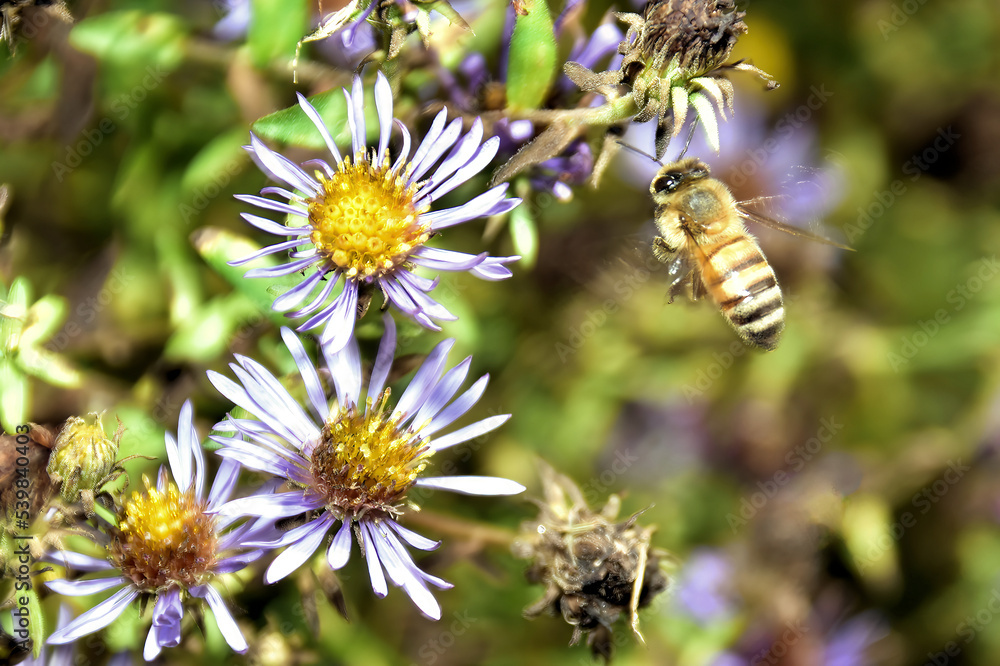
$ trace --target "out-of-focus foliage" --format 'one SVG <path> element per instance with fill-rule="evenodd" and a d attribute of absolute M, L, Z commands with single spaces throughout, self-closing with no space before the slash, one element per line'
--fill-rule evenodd
<path fill-rule="evenodd" d="M 484 243 L 482 222 L 447 229 L 436 242 L 461 251 L 525 255 L 506 283 L 447 275 L 433 295 L 460 318 L 443 329 L 458 340 L 452 358 L 474 354 L 471 373 L 491 373 L 490 387 L 468 419 L 509 412 L 514 417 L 490 438 L 442 455 L 434 467 L 516 478 L 540 498 L 537 456 L 575 480 L 589 504 L 602 507 L 612 492 L 623 496 L 623 517 L 642 510 L 641 525 L 657 526 L 651 544 L 672 553 L 671 589 L 641 613 L 645 645 L 616 629 L 616 664 L 993 664 L 1000 651 L 1000 344 L 1000 54 L 1000 11 L 993 0 L 930 3 L 853 0 L 831 3 L 761 0 L 747 5 L 749 31 L 733 49 L 782 83 L 774 92 L 736 76 L 735 113 L 758 113 L 765 132 L 715 175 L 746 197 L 776 193 L 800 182 L 782 147 L 807 135 L 812 165 L 839 173 L 839 200 L 821 222 L 857 250 L 851 253 L 754 228 L 784 291 L 788 324 L 780 348 L 766 355 L 745 349 L 710 302 L 665 304 L 666 276 L 650 255 L 653 213 L 647 181 L 619 155 L 596 191 L 577 186 L 570 202 L 535 193 Z M 242 222 L 234 194 L 258 192 L 266 182 L 241 148 L 252 127 L 301 163 L 324 145 L 292 107 L 296 90 L 308 96 L 335 128 L 352 71 L 331 65 L 322 42 L 306 44 L 294 84 L 290 65 L 297 44 L 320 19 L 315 1 L 254 0 L 245 36 L 225 42 L 212 35 L 226 3 L 195 0 L 81 0 L 70 5 L 75 25 L 34 12 L 21 26 L 16 57 L 0 44 L 0 184 L 10 185 L 1 236 L 0 419 L 8 432 L 25 421 L 56 426 L 72 416 L 106 411 L 126 424 L 119 457 L 144 454 L 126 467 L 135 488 L 165 460 L 163 430 L 174 430 L 182 401 L 193 398 L 203 436 L 231 408 L 204 378 L 207 368 L 224 372 L 234 353 L 248 354 L 280 375 L 294 371 L 268 304 L 285 286 L 247 279 L 223 262 L 266 240 Z M 591 661 L 585 647 L 569 647 L 562 618 L 524 619 L 521 611 L 540 595 L 506 545 L 536 509 L 525 502 L 460 499 L 440 494 L 424 499 L 415 524 L 445 544 L 420 563 L 456 586 L 438 594 L 445 613 L 437 624 L 424 619 L 398 589 L 376 600 L 359 559 L 338 575 L 351 623 L 325 598 L 321 565 L 268 588 L 257 566 L 243 570 L 228 595 L 258 663 L 574 665 Z M 501 57 L 506 0 L 452 1 L 472 32 L 431 13 L 431 53 L 415 30 L 389 65 L 399 116 L 423 133 L 436 112 L 444 73 L 458 77 L 465 49 L 478 51 L 492 67 Z M 507 81 L 557 82 L 573 40 L 598 27 L 613 3 L 590 0 L 554 50 L 523 56 L 517 24 Z M 164 651 L 166 663 L 237 663 L 212 621 L 203 634 L 192 625 L 182 648 Z M 143 622 L 131 611 L 80 650 L 93 664 L 124 648 L 140 653 Z M 399 321 L 402 352 L 424 355 L 442 336 Z M 544 95 L 519 82 L 507 101 L 531 109 Z M 356 329 L 369 359 L 380 331 L 371 315 Z M 36 612 L 53 624 L 59 598 L 42 591 Z M 102 596 L 70 601 L 78 614 Z M 462 187 L 443 202 L 466 200 Z"/>

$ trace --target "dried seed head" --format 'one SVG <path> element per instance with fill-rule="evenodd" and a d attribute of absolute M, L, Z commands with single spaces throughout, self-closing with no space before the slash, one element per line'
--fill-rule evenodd
<path fill-rule="evenodd" d="M 729 56 L 739 36 L 747 32 L 747 27 L 743 20 L 746 12 L 736 11 L 734 0 L 655 0 L 648 3 L 643 14 L 644 23 L 637 45 L 645 60 L 658 68 L 677 59 L 681 67 L 693 72 L 704 73 L 723 63 Z"/>
<path fill-rule="evenodd" d="M 639 636 L 637 609 L 648 605 L 656 595 L 666 589 L 668 581 L 659 564 L 664 553 L 650 550 L 649 542 L 654 528 L 635 525 L 637 514 L 623 522 L 614 522 L 619 508 L 618 498 L 613 496 L 599 513 L 590 509 L 577 486 L 570 480 L 543 464 L 541 471 L 546 498 L 545 503 L 539 502 L 540 514 L 537 520 L 526 522 L 513 547 L 516 556 L 532 561 L 526 574 L 529 581 L 546 585 L 544 597 L 524 611 L 527 617 L 533 617 L 545 612 L 561 614 L 574 628 L 572 645 L 587 633 L 587 643 L 594 655 L 610 660 L 613 647 L 611 627 L 623 612 L 629 613 L 632 630 Z"/>
<path fill-rule="evenodd" d="M 719 151 L 718 117 L 726 118 L 726 111 L 733 112 L 734 87 L 726 75 L 731 70 L 748 71 L 760 77 L 770 89 L 778 87 L 772 76 L 745 62 L 726 63 L 738 38 L 747 31 L 743 12 L 735 9 L 734 0 L 650 0 L 642 14 L 618 14 L 619 18 L 630 25 L 625 37 L 619 46 L 619 52 L 624 56 L 618 73 L 621 82 L 631 88 L 631 95 L 639 111 L 633 118 L 633 122 L 645 122 L 656 118 L 658 122 L 657 158 L 662 157 L 669 138 L 676 136 L 686 120 L 689 106 L 693 107 L 705 130 L 710 146 Z"/>
<path fill-rule="evenodd" d="M 48 463 L 47 471 L 53 482 L 61 484 L 60 495 L 63 501 L 71 504 L 80 501 L 81 492 L 96 490 L 113 470 L 123 430 L 120 426 L 113 439 L 107 437 L 101 424 L 101 415 L 92 412 L 87 418 L 71 417 L 57 437 L 54 450 Z"/>

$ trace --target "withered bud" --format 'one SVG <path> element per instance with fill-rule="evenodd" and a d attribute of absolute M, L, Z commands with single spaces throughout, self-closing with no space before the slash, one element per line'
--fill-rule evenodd
<path fill-rule="evenodd" d="M 615 522 L 619 508 L 618 497 L 612 496 L 600 513 L 590 509 L 577 486 L 569 479 L 540 462 L 546 500 L 538 503 L 541 512 L 537 520 L 526 522 L 513 546 L 515 555 L 532 561 L 526 574 L 529 581 L 546 585 L 546 592 L 540 600 L 525 610 L 525 616 L 534 617 L 544 612 L 559 613 L 574 629 L 571 644 L 576 644 L 584 634 L 594 655 L 610 661 L 613 649 L 611 628 L 622 613 L 628 613 L 631 627 L 639 638 L 637 610 L 650 604 L 653 598 L 668 587 L 668 579 L 659 566 L 664 552 L 650 550 L 650 538 L 655 528 L 636 526 L 637 514 L 622 522 Z"/>
<path fill-rule="evenodd" d="M 81 492 L 94 492 L 109 475 L 114 468 L 124 427 L 120 423 L 113 440 L 107 437 L 101 424 L 101 415 L 92 412 L 88 418 L 72 417 L 67 421 L 57 439 L 46 470 L 54 483 L 60 484 L 60 495 L 64 502 L 71 504 L 80 501 Z"/>
<path fill-rule="evenodd" d="M 52 484 L 46 470 L 53 446 L 53 431 L 47 427 L 31 424 L 27 434 L 20 433 L 0 436 L 0 514 L 11 528 L 16 524 L 14 518 L 19 517 L 18 510 L 23 510 L 24 492 L 28 495 L 27 519 L 29 523 L 45 509 L 53 492 Z"/>
<path fill-rule="evenodd" d="M 747 33 L 747 26 L 743 20 L 747 12 L 736 10 L 734 0 L 653 0 L 647 4 L 643 16 L 643 24 L 636 44 L 646 62 L 657 68 L 677 60 L 680 66 L 691 71 L 707 72 L 726 61 L 740 35 Z"/>

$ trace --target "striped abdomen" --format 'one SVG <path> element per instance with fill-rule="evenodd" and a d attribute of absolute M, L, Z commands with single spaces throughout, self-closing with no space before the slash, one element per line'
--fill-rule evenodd
<path fill-rule="evenodd" d="M 702 275 L 705 287 L 739 335 L 748 343 L 770 351 L 777 347 L 784 325 L 784 312 L 781 292 L 771 268 L 753 238 L 744 233 L 716 241 L 702 239 L 699 243 Z"/>

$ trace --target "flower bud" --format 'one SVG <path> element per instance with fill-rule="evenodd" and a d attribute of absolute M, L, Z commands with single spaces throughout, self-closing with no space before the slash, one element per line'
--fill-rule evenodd
<path fill-rule="evenodd" d="M 112 440 L 107 437 L 102 427 L 99 414 L 91 413 L 88 418 L 72 417 L 68 420 L 56 440 L 55 447 L 48 464 L 47 471 L 53 482 L 61 484 L 60 495 L 64 502 L 74 503 L 79 502 L 81 491 L 94 491 L 111 472 L 114 467 L 119 448 L 120 439 L 124 429 L 121 425 Z"/>

